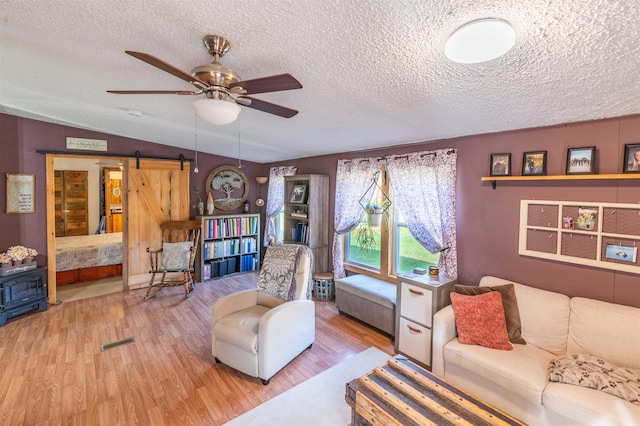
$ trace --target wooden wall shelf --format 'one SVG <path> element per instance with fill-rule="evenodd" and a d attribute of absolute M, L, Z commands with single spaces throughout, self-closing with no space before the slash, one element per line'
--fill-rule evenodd
<path fill-rule="evenodd" d="M 496 181 L 533 181 L 556 180 L 600 180 L 623 179 L 640 179 L 640 173 L 635 174 L 596 174 L 574 175 L 558 175 L 514 176 L 487 176 L 481 177 L 481 181 L 491 181 L 492 183 L 493 189 L 496 189 Z"/>

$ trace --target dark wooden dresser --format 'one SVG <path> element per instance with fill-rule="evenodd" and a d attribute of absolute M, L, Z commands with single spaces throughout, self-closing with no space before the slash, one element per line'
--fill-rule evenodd
<path fill-rule="evenodd" d="M 45 266 L 35 269 L 6 276 L 0 278 L 0 326 L 3 326 L 9 318 L 37 309 L 43 311 L 47 311 L 47 269 Z"/>

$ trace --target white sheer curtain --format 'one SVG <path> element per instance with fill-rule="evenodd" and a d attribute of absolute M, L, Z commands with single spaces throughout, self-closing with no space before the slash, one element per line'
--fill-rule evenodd
<path fill-rule="evenodd" d="M 457 277 L 456 222 L 456 169 L 457 151 L 452 149 L 441 149 L 441 150 L 418 152 L 405 155 L 388 157 L 385 161 L 389 178 L 394 191 L 394 201 L 402 212 L 409 231 L 420 244 L 432 253 L 441 252 L 439 267 L 447 275 L 453 278 Z"/>
<path fill-rule="evenodd" d="M 343 240 L 342 235 L 354 229 L 360 222 L 362 207 L 359 203 L 360 198 L 371 184 L 374 173 L 380 169 L 380 163 L 377 158 L 365 159 L 360 158 L 351 160 L 339 160 L 337 164 L 334 218 L 333 263 L 333 273 L 335 279 L 345 278 L 343 259 Z"/>
<path fill-rule="evenodd" d="M 272 167 L 270 170 L 266 209 L 266 221 L 264 235 L 263 245 L 268 246 L 270 241 L 276 234 L 275 226 L 272 219 L 278 215 L 284 204 L 284 177 L 287 176 L 295 175 L 298 167 L 292 166 L 282 166 L 280 167 Z"/>

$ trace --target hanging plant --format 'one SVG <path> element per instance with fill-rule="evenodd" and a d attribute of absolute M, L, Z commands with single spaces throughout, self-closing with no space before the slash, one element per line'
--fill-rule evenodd
<path fill-rule="evenodd" d="M 379 234 L 376 228 L 380 227 L 383 217 L 386 217 L 388 209 L 391 205 L 391 201 L 386 194 L 378 184 L 378 180 L 380 172 L 376 172 L 372 179 L 372 183 L 361 197 L 359 202 L 363 209 L 360 224 L 355 232 L 356 240 L 361 252 L 366 253 L 370 250 L 378 249 Z"/>
<path fill-rule="evenodd" d="M 369 221 L 369 216 L 366 216 L 360 224 L 355 231 L 356 242 L 361 252 L 366 254 L 371 250 L 376 250 L 378 247 L 377 241 L 379 236 L 375 226 L 374 228 Z"/>
<path fill-rule="evenodd" d="M 380 200 L 376 201 L 366 204 L 364 209 L 364 213 L 366 213 L 369 226 L 374 227 L 379 227 L 383 216 L 386 212 L 391 203 L 388 199 L 384 200 Z"/>

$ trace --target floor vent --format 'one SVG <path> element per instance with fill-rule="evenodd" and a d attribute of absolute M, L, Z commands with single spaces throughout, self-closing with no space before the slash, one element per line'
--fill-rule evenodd
<path fill-rule="evenodd" d="M 118 341 L 102 345 L 102 351 L 115 347 L 127 344 L 132 343 L 136 340 L 132 337 Z"/>

